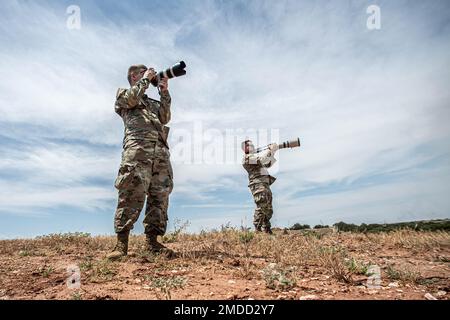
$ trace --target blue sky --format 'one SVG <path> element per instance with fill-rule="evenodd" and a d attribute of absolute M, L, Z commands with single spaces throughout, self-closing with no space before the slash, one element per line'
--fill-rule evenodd
<path fill-rule="evenodd" d="M 223 224 L 251 226 L 253 203 L 247 185 L 246 174 L 240 164 L 240 141 L 248 136 L 261 145 L 273 141 L 279 142 L 300 136 L 302 148 L 279 151 L 277 166 L 271 172 L 278 178 L 273 187 L 275 212 L 272 221 L 275 226 L 289 226 L 295 223 L 330 224 L 340 221 L 359 223 L 389 222 L 450 217 L 450 127 L 448 123 L 450 116 L 450 4 L 445 1 L 262 1 L 6 1 L 0 13 L 0 109 L 0 238 L 29 237 L 56 232 L 84 231 L 94 234 L 112 234 L 117 194 L 113 184 L 120 161 L 123 125 L 113 108 L 116 88 L 127 86 L 126 71 L 130 64 L 143 63 L 160 70 L 180 60 L 186 60 L 188 76 L 169 81 L 173 102 L 170 140 L 175 180 L 169 213 L 171 229 L 176 221 L 190 221 L 189 231 L 216 228 Z M 367 7 L 375 4 L 381 9 L 381 29 L 367 29 Z M 67 29 L 68 5 L 80 6 L 81 29 Z M 142 233 L 141 218 L 134 230 Z M 154 88 L 149 94 L 156 97 Z"/>

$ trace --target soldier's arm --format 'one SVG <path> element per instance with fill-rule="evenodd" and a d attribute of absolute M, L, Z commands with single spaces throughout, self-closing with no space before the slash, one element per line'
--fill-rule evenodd
<path fill-rule="evenodd" d="M 171 104 L 171 97 L 168 90 L 162 90 L 160 96 L 160 104 L 158 113 L 158 117 L 161 123 L 161 124 L 165 125 L 166 124 L 170 121 L 171 117 L 171 112 L 170 108 Z"/>
<path fill-rule="evenodd" d="M 120 103 L 122 107 L 130 109 L 135 107 L 137 105 L 147 89 L 148 89 L 150 82 L 151 81 L 147 78 L 143 78 L 138 81 L 130 88 L 124 91 L 117 99 L 120 100 Z"/>
<path fill-rule="evenodd" d="M 258 160 L 259 163 L 263 166 L 267 168 L 269 168 L 275 161 L 274 155 L 272 151 L 269 149 L 267 149 L 257 154 Z"/>

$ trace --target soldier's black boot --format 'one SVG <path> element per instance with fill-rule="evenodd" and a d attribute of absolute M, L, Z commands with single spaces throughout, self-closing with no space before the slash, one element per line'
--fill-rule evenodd
<path fill-rule="evenodd" d="M 266 227 L 265 229 L 264 227 L 264 232 L 268 234 L 273 234 L 273 233 L 270 227 Z"/>
<path fill-rule="evenodd" d="M 107 259 L 112 260 L 117 260 L 127 255 L 128 251 L 128 249 L 129 231 L 125 232 L 117 233 L 117 242 L 115 247 L 113 251 L 107 255 Z"/>
<path fill-rule="evenodd" d="M 262 230 L 261 226 L 255 226 L 255 232 L 262 232 Z"/>
<path fill-rule="evenodd" d="M 165 255 L 168 257 L 173 257 L 175 256 L 175 252 L 157 241 L 157 235 L 155 234 L 146 234 L 146 249 L 148 252 L 155 253 L 160 253 Z"/>

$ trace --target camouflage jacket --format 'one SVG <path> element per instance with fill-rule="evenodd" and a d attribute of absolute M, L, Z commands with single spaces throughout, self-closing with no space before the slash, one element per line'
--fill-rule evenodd
<path fill-rule="evenodd" d="M 171 98 L 168 91 L 161 93 L 161 102 L 150 98 L 145 94 L 145 90 L 149 87 L 150 82 L 147 78 L 143 78 L 135 83 L 131 88 L 127 89 L 119 88 L 116 95 L 115 112 L 121 116 L 123 120 L 125 129 L 124 133 L 123 148 L 134 145 L 149 142 L 154 142 L 161 141 L 168 149 L 167 138 L 169 128 L 164 125 L 170 121 L 171 115 L 170 107 L 171 103 Z"/>
<path fill-rule="evenodd" d="M 244 169 L 248 172 L 249 182 L 249 186 L 258 183 L 267 183 L 270 185 L 277 179 L 269 174 L 267 168 L 271 167 L 276 161 L 273 154 L 270 150 L 266 150 L 258 153 L 253 153 L 244 155 L 243 161 L 243 165 Z"/>

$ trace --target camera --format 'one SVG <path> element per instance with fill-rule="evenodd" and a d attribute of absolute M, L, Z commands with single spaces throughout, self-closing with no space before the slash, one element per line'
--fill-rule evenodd
<path fill-rule="evenodd" d="M 298 138 L 288 141 L 286 141 L 280 144 L 278 144 L 278 149 L 291 148 L 301 147 L 300 146 L 300 139 Z M 269 147 L 270 146 L 265 146 L 263 147 L 257 148 L 256 152 L 260 152 L 268 149 Z"/>
<path fill-rule="evenodd" d="M 167 69 L 163 71 L 158 72 L 156 76 L 151 80 L 151 84 L 156 87 L 162 78 L 166 77 L 170 79 L 172 78 L 181 76 L 186 75 L 186 70 L 185 72 L 186 65 L 184 61 L 180 61 L 180 62 Z"/>
<path fill-rule="evenodd" d="M 287 148 L 291 148 L 300 147 L 300 140 L 301 139 L 297 138 L 290 141 L 286 141 L 280 144 L 279 145 L 279 149 Z"/>

